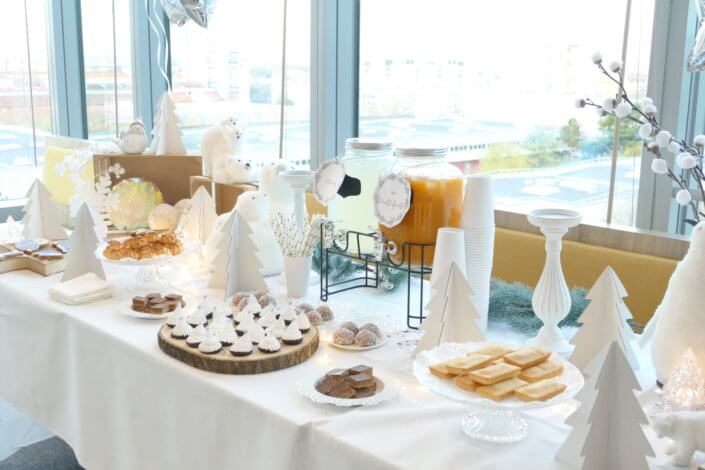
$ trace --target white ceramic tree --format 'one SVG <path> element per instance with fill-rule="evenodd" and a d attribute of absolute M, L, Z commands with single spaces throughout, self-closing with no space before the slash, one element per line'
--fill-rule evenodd
<path fill-rule="evenodd" d="M 62 277 L 62 282 L 64 282 L 87 273 L 92 272 L 98 277 L 104 280 L 106 279 L 102 265 L 95 253 L 99 243 L 95 227 L 96 225 L 88 205 L 84 203 L 75 217 L 74 228 L 70 238 L 70 249 L 66 257 L 66 268 Z"/>
<path fill-rule="evenodd" d="M 631 344 L 633 333 L 627 321 L 633 317 L 622 299 L 628 295 L 626 290 L 611 267 L 607 267 L 597 280 L 586 296 L 590 303 L 578 320 L 583 324 L 571 341 L 575 349 L 570 359 L 581 371 L 601 350 L 614 341 L 619 345 L 633 368 L 638 369 L 638 361 L 635 355 Z"/>
<path fill-rule="evenodd" d="M 189 209 L 183 214 L 179 224 L 179 233 L 186 238 L 199 241 L 203 244 L 205 244 L 215 225 L 217 218 L 217 214 L 215 210 L 215 203 L 204 186 L 200 186 L 196 191 L 191 199 L 191 204 Z"/>
<path fill-rule="evenodd" d="M 478 324 L 479 316 L 471 300 L 472 290 L 466 278 L 454 261 L 444 276 L 439 276 L 435 284 L 431 289 L 431 298 L 427 306 L 430 311 L 429 315 L 424 321 L 422 325 L 424 333 L 415 351 L 414 356 L 422 351 L 431 349 L 442 343 L 451 342 L 463 343 L 473 341 L 485 341 L 484 336 Z"/>
<path fill-rule="evenodd" d="M 225 299 L 229 298 L 237 292 L 244 291 L 266 290 L 267 288 L 261 273 L 262 265 L 257 247 L 252 237 L 252 231 L 242 216 L 236 211 L 232 211 L 227 221 L 222 228 L 225 235 L 219 241 L 213 261 L 213 270 L 209 283 L 209 287 L 225 289 Z"/>
<path fill-rule="evenodd" d="M 634 390 L 640 389 L 638 382 L 618 342 L 614 341 L 599 353 L 589 368 L 592 373 L 584 389 L 578 396 L 581 400 L 581 407 L 567 420 L 574 428 L 556 456 L 558 460 L 586 470 L 591 469 L 618 470 L 625 469 L 648 470 L 647 456 L 654 456 L 654 452 L 640 425 L 647 425 L 648 421 L 634 394 Z"/>
<path fill-rule="evenodd" d="M 179 128 L 180 121 L 175 112 L 175 106 L 167 90 L 157 102 L 152 133 L 153 138 L 149 152 L 159 155 L 166 154 L 175 154 L 182 155 L 187 153 L 181 138 L 182 132 Z"/>
<path fill-rule="evenodd" d="M 58 215 L 59 211 L 57 205 L 51 200 L 52 194 L 37 178 L 30 188 L 26 196 L 28 200 L 23 209 L 25 214 L 22 220 L 23 227 L 22 234 L 23 238 L 28 239 L 38 239 L 59 240 L 67 238 L 66 233 L 61 224 Z"/>

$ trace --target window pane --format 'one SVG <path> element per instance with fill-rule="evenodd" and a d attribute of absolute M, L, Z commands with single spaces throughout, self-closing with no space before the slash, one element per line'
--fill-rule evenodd
<path fill-rule="evenodd" d="M 548 206 L 565 206 L 583 210 L 587 219 L 598 220 L 605 218 L 608 198 L 613 130 L 590 109 L 576 109 L 573 104 L 577 96 L 588 95 L 597 99 L 616 94 L 616 86 L 598 72 L 589 57 L 599 49 L 607 59 L 621 57 L 626 0 L 597 0 L 590 2 L 574 0 L 479 2 L 438 1 L 429 9 L 427 3 L 390 0 L 383 2 L 361 1 L 360 88 L 360 135 L 392 139 L 396 142 L 430 140 L 450 146 L 449 158 L 466 173 L 484 172 L 495 174 L 495 198 L 497 207 L 519 211 Z M 650 46 L 643 36 L 630 38 L 639 46 L 629 49 L 627 84 L 645 91 Z M 619 200 L 628 203 L 638 181 L 638 163 L 631 157 L 618 160 L 617 185 L 625 197 Z M 653 4 L 646 6 L 633 9 L 632 29 L 650 33 Z"/>
<path fill-rule="evenodd" d="M 41 165 L 45 138 L 52 130 L 49 84 L 47 38 L 47 2 L 39 0 L 28 0 L 25 18 L 25 2 L 3 2 L 3 13 L 0 17 L 0 42 L 7 46 L 0 49 L 0 199 L 14 199 L 23 198 L 32 181 L 39 173 L 35 165 Z"/>
<path fill-rule="evenodd" d="M 87 105 L 87 115 L 89 138 L 95 140 L 105 140 L 116 136 L 118 131 L 125 130 L 134 117 L 132 78 L 131 41 L 129 2 L 115 1 L 115 29 L 113 30 L 113 0 L 92 0 L 81 2 L 86 95 Z M 117 103 L 115 90 L 117 82 Z M 113 39 L 113 32 L 115 36 L 115 45 Z"/>
<path fill-rule="evenodd" d="M 278 157 L 281 92 L 281 50 L 283 2 L 279 0 L 265 0 L 256 2 L 219 2 L 206 30 L 190 21 L 181 27 L 172 25 L 171 32 L 172 70 L 174 99 L 182 126 L 184 142 L 189 152 L 199 152 L 201 135 L 204 129 L 233 114 L 244 120 L 247 156 L 254 159 L 272 159 Z M 308 160 L 309 156 L 309 97 L 309 2 L 305 0 L 289 1 L 288 38 L 287 97 L 285 108 L 286 137 L 285 158 L 292 160 Z"/>

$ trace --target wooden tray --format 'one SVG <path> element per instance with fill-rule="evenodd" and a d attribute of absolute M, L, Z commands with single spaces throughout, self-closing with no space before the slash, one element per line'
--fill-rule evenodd
<path fill-rule="evenodd" d="M 28 269 L 44 276 L 49 276 L 64 271 L 66 266 L 66 256 L 57 260 L 42 260 L 26 254 L 21 255 L 0 261 L 0 274 L 11 271 Z M 14 249 L 14 245 L 0 245 L 0 252 L 7 252 Z"/>
<path fill-rule="evenodd" d="M 255 345 L 252 354 L 242 357 L 233 356 L 230 352 L 230 347 L 223 347 L 217 354 L 203 354 L 196 348 L 192 348 L 187 345 L 185 340 L 172 338 L 170 334 L 171 328 L 164 324 L 160 329 L 158 335 L 158 342 L 160 349 L 168 355 L 180 361 L 197 368 L 211 372 L 227 374 L 258 374 L 287 368 L 302 363 L 313 355 L 318 348 L 319 340 L 319 334 L 317 328 L 312 325 L 310 330 L 304 334 L 302 343 L 293 346 L 282 344 L 280 351 L 273 353 L 262 353 Z"/>

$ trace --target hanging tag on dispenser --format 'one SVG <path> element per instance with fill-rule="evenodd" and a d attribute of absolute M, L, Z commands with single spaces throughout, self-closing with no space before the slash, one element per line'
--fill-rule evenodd
<path fill-rule="evenodd" d="M 393 173 L 389 173 L 380 177 L 374 191 L 374 209 L 375 215 L 379 223 L 389 228 L 396 226 L 403 220 L 409 210 L 411 203 L 412 192 L 409 182 L 401 176 Z"/>
<path fill-rule="evenodd" d="M 326 206 L 333 200 L 343 184 L 346 177 L 344 163 L 338 158 L 324 161 L 315 172 L 313 187 L 313 193 L 320 203 Z"/>

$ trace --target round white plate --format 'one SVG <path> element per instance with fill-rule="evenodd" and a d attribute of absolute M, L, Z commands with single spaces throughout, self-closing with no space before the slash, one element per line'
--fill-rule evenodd
<path fill-rule="evenodd" d="M 365 351 L 375 349 L 381 347 L 387 343 L 387 338 L 383 333 L 382 337 L 383 336 L 377 344 L 370 346 L 366 347 L 362 347 L 354 345 L 342 345 L 335 343 L 331 338 L 330 345 L 338 349 L 352 351 Z"/>
<path fill-rule="evenodd" d="M 551 360 L 562 362 L 565 371 L 554 379 L 566 385 L 566 391 L 546 401 L 525 402 L 514 397 L 507 398 L 499 403 L 471 392 L 461 389 L 454 384 L 453 380 L 440 378 L 430 373 L 429 366 L 437 363 L 446 361 L 459 356 L 463 356 L 469 352 L 481 347 L 484 343 L 444 343 L 431 350 L 420 353 L 413 363 L 413 372 L 416 378 L 420 383 L 433 392 L 451 399 L 479 406 L 519 410 L 547 407 L 561 403 L 573 397 L 584 386 L 584 378 L 580 371 L 573 365 L 555 353 L 551 355 Z"/>
<path fill-rule="evenodd" d="M 137 260 L 129 257 L 115 260 L 106 258 L 103 253 L 107 245 L 102 243 L 96 251 L 96 255 L 101 261 L 113 264 L 127 266 L 138 266 L 161 265 L 177 259 L 196 250 L 200 244 L 194 240 L 181 240 L 183 247 L 181 252 L 177 255 L 161 255 L 156 257 Z"/>
<path fill-rule="evenodd" d="M 352 399 L 338 398 L 325 395 L 316 390 L 315 385 L 317 381 L 325 373 L 320 373 L 315 376 L 310 376 L 300 381 L 298 385 L 300 394 L 317 404 L 327 404 L 339 407 L 373 406 L 396 397 L 398 390 L 397 381 L 389 378 L 383 379 L 378 376 L 374 376 L 378 382 L 378 390 L 381 383 L 383 388 L 373 395 L 369 397 Z"/>
<path fill-rule="evenodd" d="M 119 312 L 140 319 L 154 320 L 158 320 L 167 318 L 168 313 L 162 314 L 152 314 L 134 311 L 131 307 L 132 303 L 131 299 L 120 304 L 119 308 Z"/>

